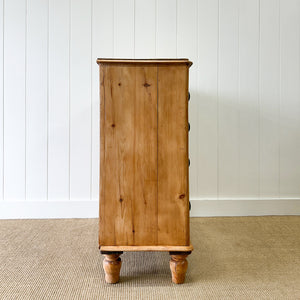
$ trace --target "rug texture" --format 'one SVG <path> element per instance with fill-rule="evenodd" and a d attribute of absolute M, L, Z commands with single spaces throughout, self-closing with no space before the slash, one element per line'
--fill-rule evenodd
<path fill-rule="evenodd" d="M 150 299 L 179 299 L 300 299 L 300 216 L 274 217 L 263 217 L 191 218 L 191 239 L 195 249 L 188 259 L 189 265 L 185 285 L 176 285 L 171 282 L 168 253 L 154 252 L 136 253 L 138 252 L 125 253 L 121 256 L 123 261 L 120 284 L 110 285 L 105 283 L 102 265 L 103 256 L 99 253 L 97 242 L 98 219 L 4 220 L 0 220 L 0 299 Z"/>

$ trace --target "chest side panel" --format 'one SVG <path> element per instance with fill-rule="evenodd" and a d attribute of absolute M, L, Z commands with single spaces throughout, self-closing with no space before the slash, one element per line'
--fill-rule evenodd
<path fill-rule="evenodd" d="M 157 245 L 157 240 L 157 67 L 144 65 L 126 65 L 122 64 L 116 65 L 102 64 L 100 68 L 101 119 L 100 176 L 100 216 L 99 245 Z"/>
<path fill-rule="evenodd" d="M 163 245 L 189 245 L 189 202 L 188 179 L 188 101 L 187 97 L 188 93 L 188 67 L 183 65 L 181 66 L 159 66 L 158 71 L 158 244 Z"/>

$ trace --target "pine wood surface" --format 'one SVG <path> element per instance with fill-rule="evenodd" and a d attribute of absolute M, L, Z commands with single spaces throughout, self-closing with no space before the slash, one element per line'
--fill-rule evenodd
<path fill-rule="evenodd" d="M 136 252 L 143 251 L 154 251 L 171 252 L 169 251 L 176 252 L 189 252 L 193 251 L 193 247 L 192 245 L 186 246 L 178 246 L 168 245 L 162 246 L 158 245 L 158 246 L 149 245 L 145 245 L 143 246 L 101 246 L 100 250 L 102 251 L 100 252 L 111 251 L 111 252 L 128 251 Z"/>
<path fill-rule="evenodd" d="M 158 229 L 159 227 L 158 242 L 159 245 L 189 245 L 189 217 L 188 176 L 188 119 L 187 110 L 188 104 L 187 95 L 188 93 L 187 88 L 188 84 L 187 79 L 187 70 L 186 66 L 159 66 L 158 71 L 158 163 Z"/>
<path fill-rule="evenodd" d="M 172 277 L 172 281 L 177 284 L 181 284 L 184 283 L 185 279 L 186 272 L 188 267 L 188 263 L 186 259 L 186 257 L 189 255 L 187 254 L 184 253 L 180 254 L 171 254 L 170 266 Z"/>
<path fill-rule="evenodd" d="M 113 253 L 115 254 L 104 254 L 105 258 L 103 261 L 103 267 L 105 271 L 105 279 L 107 283 L 115 283 L 119 282 L 119 278 L 122 262 L 119 254 Z"/>
<path fill-rule="evenodd" d="M 146 64 L 173 64 L 171 65 L 178 64 L 185 64 L 189 66 L 193 65 L 192 64 L 192 62 L 185 58 L 173 59 L 125 59 L 107 58 L 98 58 L 97 61 L 98 64 L 103 63 L 101 64 L 108 63 L 115 63 L 120 64 L 127 63 L 133 66 L 135 64 L 145 63 Z"/>
<path fill-rule="evenodd" d="M 189 235 L 188 155 L 188 117 L 187 113 L 188 77 L 188 64 L 178 64 L 177 60 L 172 64 L 147 63 L 143 60 L 139 65 L 134 61 L 126 64 L 118 63 L 100 62 L 100 140 L 100 202 L 99 243 L 102 251 L 104 246 L 148 246 L 148 250 L 153 246 L 190 246 Z"/>

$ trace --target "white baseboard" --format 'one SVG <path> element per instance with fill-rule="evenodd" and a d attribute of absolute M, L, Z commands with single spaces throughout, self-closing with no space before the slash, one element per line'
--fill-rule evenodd
<path fill-rule="evenodd" d="M 192 205 L 191 215 L 193 217 L 226 216 L 248 216 L 271 215 L 300 215 L 300 199 L 265 199 L 261 200 L 255 199 L 232 200 L 224 199 L 219 199 L 199 200 L 191 199 L 191 207 Z M 0 219 L 36 219 L 59 218 L 98 218 L 98 201 L 86 200 L 88 201 L 0 201 Z"/>
<path fill-rule="evenodd" d="M 300 199 L 245 199 L 239 200 L 219 199 L 211 199 L 207 200 L 191 200 L 191 216 L 194 217 L 224 216 L 250 216 L 273 215 L 300 215 Z"/>
<path fill-rule="evenodd" d="M 55 218 L 97 218 L 99 214 L 98 205 L 98 201 L 93 201 L 89 200 L 83 201 L 69 201 L 64 201 L 0 201 L 0 219 L 48 219 Z"/>

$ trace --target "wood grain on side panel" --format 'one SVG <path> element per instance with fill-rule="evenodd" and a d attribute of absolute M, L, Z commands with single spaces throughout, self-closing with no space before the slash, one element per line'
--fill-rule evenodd
<path fill-rule="evenodd" d="M 157 245 L 157 65 L 142 67 L 136 67 L 136 80 L 135 127 L 135 147 L 134 151 L 135 155 L 134 180 L 134 215 L 135 245 Z"/>
<path fill-rule="evenodd" d="M 104 65 L 99 66 L 100 74 L 100 163 L 99 170 L 100 168 L 99 187 L 99 241 L 99 245 L 101 245 L 104 238 L 105 226 L 104 218 L 105 214 L 105 157 L 105 82 L 106 66 Z"/>
<path fill-rule="evenodd" d="M 188 168 L 188 104 L 187 100 L 188 76 L 188 66 L 159 66 L 158 71 L 158 245 L 189 245 L 189 221 Z"/>
<path fill-rule="evenodd" d="M 101 137 L 100 212 L 100 245 L 140 245 L 144 244 L 155 245 L 157 241 L 157 117 L 157 70 L 155 66 L 146 68 L 142 66 L 136 67 L 120 65 L 101 64 Z"/>

